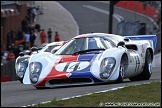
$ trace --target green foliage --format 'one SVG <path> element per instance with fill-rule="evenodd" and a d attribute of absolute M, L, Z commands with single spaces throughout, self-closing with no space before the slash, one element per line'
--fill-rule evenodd
<path fill-rule="evenodd" d="M 139 85 L 133 86 L 127 86 L 124 88 L 112 91 L 105 92 L 99 93 L 94 93 L 91 95 L 79 97 L 69 99 L 65 100 L 57 100 L 55 97 L 50 103 L 44 104 L 40 104 L 36 106 L 41 107 L 96 107 L 110 105 L 118 105 L 118 106 L 122 105 L 126 105 L 130 103 L 132 104 L 139 105 L 141 104 L 150 106 L 152 105 L 161 106 L 161 82 L 150 82 L 152 83 Z"/>

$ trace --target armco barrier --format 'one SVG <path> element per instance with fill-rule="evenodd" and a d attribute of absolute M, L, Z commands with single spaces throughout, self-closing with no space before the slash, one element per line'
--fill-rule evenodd
<path fill-rule="evenodd" d="M 148 4 L 147 3 L 146 8 L 144 11 L 144 7 L 142 2 L 136 1 L 120 1 L 116 4 L 115 5 L 115 6 L 127 9 L 133 11 L 143 14 L 150 16 L 151 18 L 155 18 L 153 17 L 157 16 L 157 11 L 156 13 L 157 10 L 153 7 L 152 7 Z"/>

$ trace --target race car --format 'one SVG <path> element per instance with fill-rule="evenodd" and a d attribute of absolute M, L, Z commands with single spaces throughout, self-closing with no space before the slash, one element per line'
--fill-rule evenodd
<path fill-rule="evenodd" d="M 26 69 L 28 66 L 29 59 L 31 55 L 37 55 L 37 54 L 42 52 L 53 53 L 57 50 L 63 45 L 67 42 L 65 41 L 58 41 L 60 42 L 56 42 L 48 43 L 47 45 L 47 43 L 42 46 L 38 48 L 36 47 L 32 47 L 31 50 L 33 51 L 25 50 L 24 52 L 20 52 L 19 57 L 16 58 L 15 66 L 17 79 L 22 83 L 23 78 L 24 76 L 24 72 L 25 74 Z"/>
<path fill-rule="evenodd" d="M 101 33 L 86 33 L 88 34 L 83 34 L 76 36 L 71 39 L 64 45 L 53 54 L 44 52 L 40 53 L 36 55 L 31 55 L 29 61 L 29 65 L 26 70 L 23 81 L 24 84 L 31 84 L 38 89 L 47 88 L 51 88 L 63 86 L 84 85 L 104 83 L 112 82 L 117 83 L 121 83 L 124 79 L 128 78 L 132 81 L 141 80 L 149 80 L 152 74 L 152 64 L 154 53 L 156 46 L 157 39 L 156 35 L 145 35 L 123 36 L 113 34 Z"/>

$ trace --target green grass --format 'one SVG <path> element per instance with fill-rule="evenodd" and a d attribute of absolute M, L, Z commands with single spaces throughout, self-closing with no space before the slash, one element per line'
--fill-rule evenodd
<path fill-rule="evenodd" d="M 40 104 L 33 106 L 36 107 L 99 107 L 100 105 L 104 106 L 117 105 L 121 106 L 125 105 L 128 106 L 127 103 L 130 102 L 130 104 L 135 106 L 140 105 L 142 106 L 147 105 L 148 108 L 149 104 L 151 106 L 155 105 L 157 108 L 157 106 L 160 107 L 161 105 L 161 82 L 150 82 L 152 83 L 139 85 L 133 86 L 127 86 L 124 88 L 119 89 L 117 90 L 99 93 L 94 93 L 91 95 L 79 97 L 69 99 L 65 100 L 56 100 L 56 98 L 54 98 L 51 102 L 44 104 Z"/>

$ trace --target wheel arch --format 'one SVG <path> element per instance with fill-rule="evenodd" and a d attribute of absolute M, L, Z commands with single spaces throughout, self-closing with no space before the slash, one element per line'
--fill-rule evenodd
<path fill-rule="evenodd" d="M 116 79 L 115 83 L 119 83 L 123 82 L 124 77 L 126 73 L 128 66 L 128 57 L 127 53 L 123 53 L 121 56 L 121 58 L 119 68 L 120 68 L 121 63 L 123 67 L 124 65 L 124 71 L 120 71 L 120 69 L 119 69 L 117 81 Z"/>
<path fill-rule="evenodd" d="M 126 64 L 128 68 L 128 57 L 127 53 L 123 53 L 121 57 L 121 62 L 123 62 L 124 62 L 125 66 Z M 122 60 L 123 60 L 124 61 L 122 61 Z M 126 69 L 127 69 L 127 68 L 126 67 Z"/>

